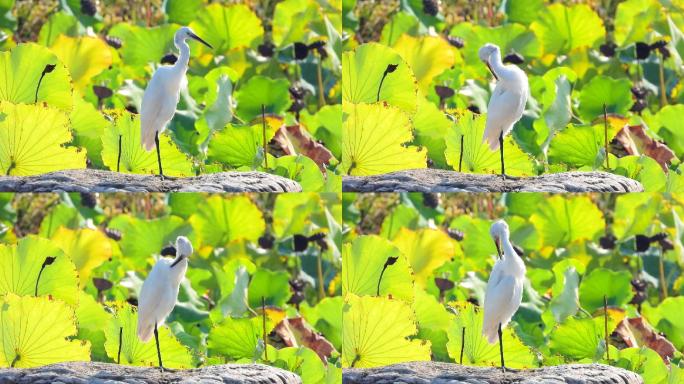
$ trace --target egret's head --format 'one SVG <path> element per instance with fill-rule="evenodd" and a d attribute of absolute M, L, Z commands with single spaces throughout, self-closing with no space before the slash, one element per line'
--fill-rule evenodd
<path fill-rule="evenodd" d="M 498 80 L 497 74 L 493 71 L 491 62 L 493 57 L 500 57 L 500 48 L 494 44 L 488 43 L 479 49 L 478 54 L 480 58 L 487 66 L 490 71 L 494 77 Z"/>
<path fill-rule="evenodd" d="M 177 45 L 182 41 L 189 39 L 193 39 L 198 41 L 211 49 L 214 49 L 211 45 L 195 34 L 191 28 L 184 26 L 179 29 L 176 33 L 174 39 Z"/>
<path fill-rule="evenodd" d="M 493 223 L 490 229 L 490 234 L 494 241 L 497 249 L 497 253 L 500 259 L 502 257 L 501 242 L 503 237 L 508 238 L 509 234 L 509 228 L 507 223 L 503 220 L 498 220 Z"/>
<path fill-rule="evenodd" d="M 182 236 L 178 236 L 176 240 L 176 252 L 178 257 L 187 257 L 191 256 L 193 252 L 193 248 L 190 240 L 186 237 Z"/>
<path fill-rule="evenodd" d="M 493 44 L 489 43 L 487 43 L 479 49 L 478 54 L 481 60 L 485 62 L 489 62 L 492 54 L 499 54 L 500 56 L 500 48 L 497 46 Z"/>

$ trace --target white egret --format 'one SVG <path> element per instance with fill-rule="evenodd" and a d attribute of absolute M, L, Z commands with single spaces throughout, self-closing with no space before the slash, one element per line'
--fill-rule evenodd
<path fill-rule="evenodd" d="M 502 328 L 507 325 L 521 304 L 526 269 L 522 260 L 516 252 L 509 238 L 509 228 L 506 222 L 498 219 L 490 228 L 490 234 L 494 240 L 499 258 L 493 268 L 487 286 L 484 305 L 484 315 L 482 332 L 490 344 L 495 343 L 498 337 L 500 347 L 501 367 L 505 372 L 502 335 Z"/>
<path fill-rule="evenodd" d="M 524 71 L 514 65 L 504 65 L 502 61 L 499 47 L 493 44 L 487 43 L 479 49 L 479 57 L 485 63 L 497 82 L 495 88 L 488 105 L 486 127 L 482 141 L 487 141 L 491 150 L 500 149 L 501 163 L 501 175 L 505 178 L 503 139 L 512 129 L 515 123 L 522 117 L 529 94 L 529 88 L 528 79 Z"/>
<path fill-rule="evenodd" d="M 163 371 L 158 334 L 158 326 L 162 325 L 175 306 L 179 290 L 179 286 L 186 272 L 188 264 L 187 258 L 194 252 L 191 242 L 183 235 L 176 238 L 176 255 L 175 259 L 166 258 L 162 257 L 157 261 L 144 282 L 138 298 L 138 321 L 137 334 L 141 341 L 147 342 L 154 333 L 160 367 Z"/>
<path fill-rule="evenodd" d="M 186 41 L 190 38 L 198 41 L 210 48 L 214 48 L 194 33 L 189 27 L 181 27 L 174 35 L 174 44 L 180 50 L 180 55 L 173 66 L 161 66 L 154 73 L 144 93 L 140 112 L 141 118 L 141 142 L 144 148 L 149 152 L 156 146 L 159 172 L 162 179 L 164 178 L 159 147 L 159 134 L 163 132 L 173 117 L 179 100 L 181 87 L 187 82 L 186 75 L 189 61 L 190 49 Z"/>

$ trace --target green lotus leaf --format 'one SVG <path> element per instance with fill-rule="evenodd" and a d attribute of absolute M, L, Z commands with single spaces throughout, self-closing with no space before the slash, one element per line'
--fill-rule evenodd
<path fill-rule="evenodd" d="M 475 116 L 469 111 L 461 116 L 454 129 L 448 131 L 446 139 L 446 150 L 445 155 L 446 161 L 454 170 L 459 170 L 459 163 L 462 162 L 461 171 L 467 173 L 501 173 L 500 150 L 491 150 L 487 142 L 483 142 L 486 120 L 486 115 Z M 504 150 L 506 174 L 518 176 L 533 174 L 533 164 L 529 156 L 518 147 L 511 134 L 504 139 Z M 463 136 L 462 160 L 461 157 L 461 140 Z"/>
<path fill-rule="evenodd" d="M 311 158 L 301 155 L 284 156 L 274 159 L 273 169 L 273 173 L 296 181 L 301 185 L 303 191 L 312 192 L 322 191 L 325 187 L 325 178 L 317 164 Z M 339 191 L 340 189 L 331 191 Z"/>
<path fill-rule="evenodd" d="M 75 267 L 69 256 L 64 254 L 61 249 L 48 240 L 32 235 L 19 239 L 16 245 L 10 245 L 0 244 L 0 268 L 3 272 L 0 284 L 0 295 L 10 293 L 23 296 L 34 296 L 36 292 L 36 285 L 37 281 L 37 296 L 50 296 L 55 299 L 59 299 L 69 304 L 76 304 L 78 300 L 78 278 Z M 42 268 L 48 258 L 54 258 L 53 262 Z"/>
<path fill-rule="evenodd" d="M 113 56 L 109 47 L 106 42 L 99 38 L 86 36 L 82 37 L 70 37 L 62 35 L 55 40 L 50 49 L 69 70 L 75 86 L 82 91 L 89 85 L 92 79 L 111 65 L 113 61 Z"/>
<path fill-rule="evenodd" d="M 158 360 L 156 344 L 154 337 L 144 344 L 137 336 L 138 313 L 136 308 L 127 303 L 113 303 L 116 312 L 106 327 L 105 333 L 106 337 L 105 350 L 110 359 L 116 362 L 120 350 L 120 364 L 124 365 L 145 366 L 158 366 Z M 190 351 L 175 338 L 173 334 L 167 326 L 160 326 L 158 330 L 160 350 L 164 367 L 173 368 L 188 368 L 193 366 L 193 359 Z M 121 334 L 121 345 L 119 342 Z"/>
<path fill-rule="evenodd" d="M 682 131 L 682 114 L 684 114 L 684 105 L 679 104 L 677 105 L 667 105 L 660 109 L 651 123 L 650 122 L 649 128 L 657 133 L 678 156 L 682 156 L 684 153 L 684 134 Z"/>
<path fill-rule="evenodd" d="M 415 129 L 415 143 L 427 148 L 429 159 L 439 168 L 446 168 L 447 166 L 445 155 L 446 145 L 445 137 L 447 137 L 448 133 L 452 128 L 453 124 L 446 116 L 435 104 L 429 101 L 424 97 L 419 96 L 417 111 L 413 118 L 413 122 Z"/>
<path fill-rule="evenodd" d="M 411 269 L 407 259 L 399 250 L 387 240 L 374 235 L 356 237 L 352 243 L 343 244 L 342 253 L 342 289 L 343 295 L 353 294 L 358 296 L 369 295 L 389 296 L 410 302 L 412 302 L 414 297 L 413 278 Z M 386 266 L 391 260 L 395 260 L 393 264 Z"/>
<path fill-rule="evenodd" d="M 95 167 L 104 167 L 101 156 L 102 148 L 102 137 L 106 128 L 108 128 L 110 124 L 98 110 L 90 103 L 79 97 L 74 97 L 74 107 L 69 116 L 74 137 L 71 145 L 84 148 L 86 149 L 88 159 Z"/>
<path fill-rule="evenodd" d="M 649 228 L 655 221 L 662 203 L 662 199 L 657 195 L 638 193 L 640 194 L 625 194 L 617 197 L 613 216 L 612 230 L 614 234 L 618 239 L 622 239 L 639 234 L 648 233 Z M 634 216 L 633 212 L 640 212 Z"/>
<path fill-rule="evenodd" d="M 417 97 L 417 87 L 416 80 L 409 66 L 396 51 L 388 47 L 375 43 L 368 43 L 359 46 L 353 51 L 343 53 L 342 65 L 344 72 L 342 79 L 342 91 L 343 101 L 354 104 L 366 103 L 385 102 L 412 115 L 416 111 Z M 383 82 L 383 75 L 390 65 L 397 65 L 396 69 L 385 76 Z"/>
<path fill-rule="evenodd" d="M 64 203 L 55 206 L 49 211 L 40 224 L 40 228 L 39 235 L 42 237 L 48 238 L 52 237 L 57 230 L 61 227 L 76 229 L 85 224 L 85 219 L 80 214 L 77 208 L 70 206 Z"/>
<path fill-rule="evenodd" d="M 317 139 L 323 142 L 326 147 L 332 152 L 336 159 L 341 159 L 343 137 L 342 136 L 342 104 L 337 104 L 333 105 L 326 105 L 319 109 L 314 116 L 305 111 L 302 111 L 301 118 L 301 122 L 312 135 Z"/>
<path fill-rule="evenodd" d="M 310 24 L 317 15 L 318 11 L 315 3 L 310 0 L 285 0 L 276 4 L 273 19 L 273 43 L 278 47 L 283 47 L 298 42 L 307 42 L 306 38 L 311 29 Z"/>
<path fill-rule="evenodd" d="M 616 44 L 621 47 L 641 41 L 647 41 L 652 30 L 652 23 L 659 17 L 660 13 L 659 5 L 656 1 L 648 0 L 626 0 L 617 5 L 617 10 L 614 23 Z"/>
<path fill-rule="evenodd" d="M 395 239 L 398 234 L 403 228 L 417 230 L 422 223 L 420 214 L 414 208 L 403 205 L 398 205 L 385 217 L 382 223 L 380 234 L 381 237 L 391 240 Z"/>
<path fill-rule="evenodd" d="M 322 383 L 326 376 L 326 368 L 322 360 L 314 350 L 304 347 L 288 347 L 277 350 L 274 365 L 281 368 L 286 369 L 297 374 L 301 377 L 303 383 Z"/>
<path fill-rule="evenodd" d="M 671 178 L 675 173 L 665 174 L 659 163 L 649 156 L 642 155 L 640 156 L 626 156 L 616 159 L 616 162 L 611 162 L 611 166 L 614 166 L 613 172 L 619 175 L 631 178 L 638 181 L 643 185 L 646 192 L 669 192 L 670 187 L 673 186 Z"/>
<path fill-rule="evenodd" d="M 165 3 L 165 12 L 170 22 L 182 25 L 186 25 L 193 21 L 198 13 L 200 11 L 204 4 L 202 0 L 167 0 Z"/>
<path fill-rule="evenodd" d="M 541 11 L 544 6 L 544 0 L 518 0 L 514 1 L 506 2 L 505 7 L 506 16 L 509 22 L 516 22 L 528 25 L 535 20 L 537 14 Z"/>
<path fill-rule="evenodd" d="M 57 38 L 62 35 L 76 37 L 79 33 L 79 23 L 77 18 L 64 12 L 56 12 L 49 16 L 47 21 L 41 28 L 37 41 L 40 45 L 48 47 L 52 45 Z"/>
<path fill-rule="evenodd" d="M 61 249 L 73 262 L 78 272 L 80 282 L 82 287 L 89 281 L 92 271 L 104 262 L 111 258 L 113 253 L 112 246 L 107 237 L 103 232 L 97 230 L 86 228 L 76 230 L 60 227 L 53 235 L 51 241 Z"/>
<path fill-rule="evenodd" d="M 458 313 L 449 327 L 447 349 L 450 357 L 460 363 L 460 351 L 463 344 L 463 364 L 479 366 L 498 366 L 500 362 L 499 342 L 490 344 L 482 332 L 484 312 L 479 308 L 467 302 L 458 308 Z M 536 357 L 528 347 L 523 344 L 515 334 L 513 328 L 509 326 L 503 329 L 503 338 L 504 354 L 507 366 L 513 368 L 529 368 L 536 365 Z M 462 339 L 463 328 L 465 328 L 465 334 Z"/>
<path fill-rule="evenodd" d="M 68 128 L 69 121 L 67 115 L 59 109 L 37 105 L 13 104 L 9 102 L 0 102 L 0 144 L 0 173 L 4 175 L 13 175 L 22 176 L 40 174 L 59 170 L 85 168 L 85 153 L 75 148 L 66 148 L 62 146 L 72 140 L 72 135 Z"/>
<path fill-rule="evenodd" d="M 682 381 L 668 381 L 668 368 L 661 357 L 657 352 L 650 348 L 644 346 L 640 348 L 633 347 L 620 350 L 616 361 L 614 365 L 631 371 L 639 374 L 646 384 L 654 384 L 661 383 L 674 384 Z M 673 371 L 677 368 L 675 364 L 671 364 Z"/>
<path fill-rule="evenodd" d="M 568 53 L 576 48 L 591 47 L 604 36 L 603 21 L 588 5 L 579 4 L 568 7 L 562 4 L 553 4 L 546 7 L 538 14 L 538 18 L 529 26 L 539 40 L 545 54 L 557 54 Z"/>
<path fill-rule="evenodd" d="M 198 13 L 196 19 L 189 25 L 196 33 L 210 43 L 214 48 L 213 52 L 222 53 L 235 49 L 254 47 L 263 39 L 263 28 L 260 20 L 250 9 L 247 5 L 239 4 L 225 6 L 217 3 L 203 7 Z"/>
<path fill-rule="evenodd" d="M 530 219 L 539 232 L 543 244 L 551 246 L 565 246 L 574 241 L 592 239 L 600 232 L 604 231 L 604 222 L 603 215 L 596 205 L 587 197 L 578 197 L 564 198 L 560 196 L 552 196 L 541 203 Z"/>
<path fill-rule="evenodd" d="M 200 119 L 196 121 L 195 128 L 199 133 L 197 140 L 200 144 L 200 149 L 206 152 L 207 142 L 212 133 L 224 128 L 233 118 L 232 102 L 233 82 L 239 78 L 237 74 L 232 68 L 223 66 L 212 69 L 205 77 L 206 91 L 201 95 L 204 102 L 208 107 L 204 110 Z"/>
<path fill-rule="evenodd" d="M 602 317 L 577 319 L 570 317 L 562 324 L 555 328 L 550 335 L 549 346 L 551 351 L 573 359 L 589 359 L 598 360 L 605 348 L 605 321 L 603 315 Z M 615 329 L 616 323 L 609 315 L 608 320 L 608 329 L 610 333 Z"/>
<path fill-rule="evenodd" d="M 515 23 L 507 24 L 491 28 L 467 22 L 462 22 L 453 27 L 449 33 L 450 36 L 463 38 L 466 43 L 462 51 L 463 56 L 466 62 L 471 65 L 465 69 L 481 77 L 490 76 L 485 65 L 481 61 L 478 55 L 478 51 L 480 47 L 487 43 L 495 44 L 499 46 L 503 55 L 513 52 L 517 52 L 527 58 L 535 58 L 540 56 L 541 51 L 539 42 L 531 31 L 523 26 Z"/>
<path fill-rule="evenodd" d="M 300 307 L 300 311 L 303 317 L 318 330 L 334 345 L 336 349 L 341 350 L 342 346 L 343 334 L 342 311 L 343 313 L 343 300 L 341 296 L 326 297 L 319 301 L 316 305 L 312 307 L 306 302 L 302 303 Z"/>
<path fill-rule="evenodd" d="M 659 330 L 665 334 L 667 338 L 674 344 L 676 348 L 681 350 L 684 346 L 684 325 L 681 320 L 681 309 L 684 304 L 684 296 L 670 297 L 666 298 L 659 304 L 655 307 L 645 303 L 643 309 L 644 317 Z"/>
<path fill-rule="evenodd" d="M 425 149 L 403 145 L 413 140 L 409 116 L 397 108 L 381 104 L 355 104 L 345 107 L 345 115 L 343 125 L 343 150 L 340 168 L 346 175 L 369 175 L 385 173 L 406 169 L 426 168 L 427 151 Z"/>
<path fill-rule="evenodd" d="M 450 260 L 455 256 L 455 246 L 453 242 L 443 230 L 424 228 L 414 231 L 406 228 L 402 228 L 392 242 L 408 260 L 415 277 L 415 281 L 418 286 L 425 287 L 429 278 L 433 275 L 434 270 L 438 268 Z"/>
<path fill-rule="evenodd" d="M 415 291 L 416 299 L 413 304 L 413 308 L 416 314 L 419 329 L 418 338 L 429 340 L 431 342 L 432 352 L 435 359 L 441 361 L 449 361 L 447 346 L 448 339 L 447 332 L 453 320 L 453 316 L 449 313 L 444 305 L 437 301 L 437 299 L 417 286 Z"/>
<path fill-rule="evenodd" d="M 158 63 L 164 55 L 170 52 L 177 52 L 173 41 L 174 35 L 179 26 L 168 24 L 147 28 L 126 23 L 118 23 L 109 31 L 109 35 L 122 39 L 122 47 L 119 52 L 122 60 L 126 65 L 133 66 L 145 66 L 151 63 Z"/>
<path fill-rule="evenodd" d="M 579 290 L 580 302 L 584 309 L 591 312 L 603 307 L 605 294 L 609 306 L 614 307 L 621 307 L 628 303 L 633 296 L 630 282 L 632 274 L 627 271 L 615 271 L 604 268 L 598 268 L 593 270 L 586 276 L 582 280 Z"/>
<path fill-rule="evenodd" d="M 484 261 L 489 259 L 496 254 L 496 247 L 494 242 L 491 238 L 489 230 L 492 223 L 484 219 L 470 217 L 466 215 L 460 215 L 450 222 L 450 228 L 462 231 L 466 234 L 460 244 L 465 255 L 468 255 L 468 259 Z"/>
<path fill-rule="evenodd" d="M 250 307 L 255 308 L 262 305 L 262 298 L 264 298 L 266 305 L 278 307 L 284 307 L 287 302 L 290 298 L 292 294 L 289 288 L 289 273 L 282 271 L 273 271 L 266 269 L 258 269 L 252 276 L 249 284 L 248 297 L 248 303 Z"/>
<path fill-rule="evenodd" d="M 390 20 L 383 27 L 381 36 L 378 42 L 388 46 L 393 46 L 400 37 L 405 34 L 416 36 L 420 33 L 420 22 L 416 16 L 405 12 L 397 12 L 392 15 Z"/>
<path fill-rule="evenodd" d="M 119 230 L 122 234 L 122 238 L 119 244 L 122 254 L 126 255 L 127 259 L 135 263 L 139 268 L 147 265 L 146 261 L 151 255 L 159 254 L 162 248 L 170 244 L 174 244 L 177 236 L 186 235 L 190 232 L 190 227 L 180 217 L 170 216 L 163 217 L 147 220 L 128 215 L 122 214 L 113 218 L 110 222 L 108 226 L 113 229 Z"/>
<path fill-rule="evenodd" d="M 141 145 L 140 120 L 139 115 L 134 115 L 123 111 L 115 120 L 114 124 L 105 130 L 102 139 L 102 155 L 103 163 L 111 170 L 117 170 L 117 166 L 119 151 L 119 142 L 121 138 L 121 156 L 119 170 L 124 173 L 149 174 L 159 174 L 156 149 L 147 152 Z M 167 133 L 159 135 L 161 158 L 164 174 L 171 176 L 192 176 L 192 163 L 188 157 L 179 150 Z"/>
<path fill-rule="evenodd" d="M 262 357 L 259 345 L 263 338 L 264 326 L 262 317 L 246 318 L 235 319 L 230 317 L 225 319 L 221 323 L 210 330 L 207 340 L 207 348 L 210 355 L 223 356 L 228 357 L 235 360 L 243 358 L 250 359 Z M 269 333 L 274 329 L 274 323 L 267 318 L 266 323 L 266 332 Z"/>
<path fill-rule="evenodd" d="M 248 122 L 262 115 L 262 104 L 265 109 L 265 113 L 269 114 L 282 115 L 288 109 L 291 104 L 291 100 L 289 94 L 289 82 L 285 79 L 272 79 L 268 77 L 258 75 L 252 77 L 237 91 L 236 96 L 237 105 L 236 114 L 243 120 Z"/>
<path fill-rule="evenodd" d="M 276 197 L 272 213 L 272 225 L 273 235 L 277 238 L 283 238 L 297 234 L 301 234 L 309 236 L 314 229 L 312 225 L 312 215 L 316 213 L 320 208 L 320 203 L 318 198 L 313 195 L 307 193 L 305 194 L 281 194 Z"/>
<path fill-rule="evenodd" d="M 409 35 L 402 35 L 392 48 L 404 59 L 409 66 L 417 80 L 420 90 L 424 93 L 429 92 L 430 86 L 435 78 L 451 67 L 458 63 L 461 59 L 455 48 L 450 45 L 444 38 L 436 36 L 429 36 L 413 37 Z"/>
<path fill-rule="evenodd" d="M 251 126 L 236 126 L 230 125 L 223 129 L 216 132 L 210 140 L 207 153 L 209 161 L 215 161 L 226 164 L 236 168 L 243 167 L 252 167 L 256 168 L 262 165 L 264 159 L 263 152 L 263 136 L 264 134 L 262 124 L 258 124 Z M 274 136 L 277 129 L 271 124 L 266 124 L 266 139 L 269 143 Z"/>
<path fill-rule="evenodd" d="M 608 113 L 623 115 L 627 114 L 633 102 L 631 94 L 631 83 L 627 78 L 615 79 L 605 76 L 595 76 L 585 85 L 582 88 L 579 99 L 580 103 L 578 110 L 581 118 L 587 121 L 591 121 L 599 117 L 602 117 L 604 112 L 603 105 L 605 104 Z"/>
<path fill-rule="evenodd" d="M 241 240 L 255 241 L 263 234 L 265 227 L 263 215 L 256 205 L 246 196 L 239 196 L 227 198 L 217 195 L 207 199 L 189 219 L 199 244 L 196 248 L 200 249 L 199 245 L 209 245 L 214 247 L 225 246 L 234 241 Z"/>
<path fill-rule="evenodd" d="M 20 297 L 10 293 L 0 298 L 0 343 L 3 347 L 0 351 L 0 367 L 26 368 L 35 367 L 66 361 L 90 361 L 90 347 L 88 343 L 80 340 L 70 340 L 77 332 L 73 310 L 63 303 L 46 297 Z"/>
<path fill-rule="evenodd" d="M 551 142 L 549 148 L 548 157 L 550 164 L 564 164 L 576 167 L 582 167 L 584 166 L 595 167 L 604 163 L 605 155 L 605 143 L 606 129 L 603 124 L 591 126 L 575 126 L 571 124 L 556 135 Z M 618 131 L 616 127 L 609 125 L 607 134 L 609 143 L 614 138 Z"/>
<path fill-rule="evenodd" d="M 106 339 L 103 324 L 107 324 L 111 321 L 112 315 L 106 311 L 102 305 L 95 301 L 93 297 L 83 291 L 79 291 L 79 304 L 76 308 L 75 312 L 78 325 L 78 339 L 90 341 L 91 347 L 90 354 L 93 361 L 107 361 L 108 359 L 104 346 Z"/>
<path fill-rule="evenodd" d="M 9 52 L 0 52 L 0 101 L 8 101 L 14 103 L 34 103 L 36 99 L 36 89 L 38 89 L 37 101 L 44 102 L 53 107 L 69 111 L 72 105 L 72 85 L 68 70 L 48 48 L 31 43 L 17 45 Z M 47 65 L 56 65 L 53 71 L 45 74 L 41 82 L 41 76 Z M 40 80 L 40 88 L 37 87 Z"/>
<path fill-rule="evenodd" d="M 409 305 L 403 301 L 384 297 L 360 297 L 350 293 L 346 298 L 343 310 L 343 338 L 342 367 L 367 368 L 411 361 L 427 361 L 431 360 L 430 351 L 430 342 L 422 340 L 410 340 L 418 331 L 414 314 Z"/>

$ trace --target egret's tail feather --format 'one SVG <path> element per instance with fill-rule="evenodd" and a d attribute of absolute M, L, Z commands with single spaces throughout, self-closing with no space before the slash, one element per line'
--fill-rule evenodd
<path fill-rule="evenodd" d="M 490 148 L 490 150 L 494 151 L 499 149 L 499 136 L 495 134 L 489 133 L 486 130 L 482 141 L 483 143 L 487 142 Z"/>
<path fill-rule="evenodd" d="M 150 151 L 154 149 L 155 147 L 155 136 L 156 130 L 146 129 L 148 130 L 144 129 L 141 132 L 141 142 L 143 147 L 146 151 Z"/>
<path fill-rule="evenodd" d="M 486 338 L 489 343 L 492 344 L 496 343 L 498 340 L 498 327 L 487 327 L 483 326 L 482 332 L 483 334 Z"/>
<path fill-rule="evenodd" d="M 138 322 L 137 334 L 139 338 L 142 342 L 146 342 L 150 340 L 153 334 L 154 330 L 154 324 L 143 324 L 140 322 Z"/>

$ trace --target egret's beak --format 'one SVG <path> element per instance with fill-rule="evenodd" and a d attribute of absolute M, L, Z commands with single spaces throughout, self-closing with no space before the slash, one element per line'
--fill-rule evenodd
<path fill-rule="evenodd" d="M 497 76 L 493 70 L 489 62 L 489 61 L 484 62 L 486 63 L 487 67 L 492 74 L 494 78 L 498 81 L 498 77 Z"/>
<path fill-rule="evenodd" d="M 500 238 L 498 237 L 495 238 L 495 243 L 497 251 L 497 254 L 500 260 L 502 257 L 502 253 L 501 251 Z"/>
<path fill-rule="evenodd" d="M 184 259 L 185 257 L 184 255 L 180 255 L 171 265 L 170 268 L 171 268 L 175 267 L 178 263 Z"/>
<path fill-rule="evenodd" d="M 194 39 L 198 41 L 211 49 L 213 49 L 213 47 L 208 43 L 198 36 L 191 32 L 189 32 L 189 36 Z"/>

